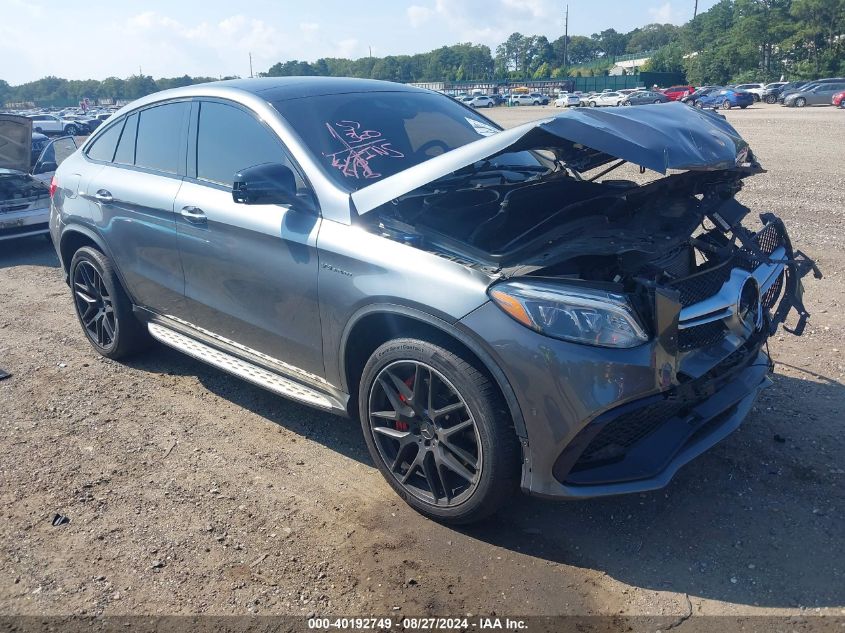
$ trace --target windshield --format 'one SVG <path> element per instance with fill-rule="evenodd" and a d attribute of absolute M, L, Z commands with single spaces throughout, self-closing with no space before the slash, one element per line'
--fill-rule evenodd
<path fill-rule="evenodd" d="M 348 94 L 326 95 L 278 101 L 272 104 L 297 132 L 318 163 L 334 182 L 347 191 L 354 191 L 441 154 L 499 131 L 495 124 L 447 97 L 431 93 L 411 92 L 368 92 Z M 516 166 L 548 169 L 537 156 L 529 152 L 514 152 L 491 158 L 485 167 Z"/>

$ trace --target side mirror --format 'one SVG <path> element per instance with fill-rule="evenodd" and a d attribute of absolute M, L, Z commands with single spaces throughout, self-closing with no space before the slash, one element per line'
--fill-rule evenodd
<path fill-rule="evenodd" d="M 250 205 L 255 204 L 278 204 L 301 205 L 303 201 L 296 196 L 296 181 L 293 171 L 287 166 L 277 163 L 263 163 L 239 171 L 235 176 L 232 191 L 233 200 L 237 203 Z"/>

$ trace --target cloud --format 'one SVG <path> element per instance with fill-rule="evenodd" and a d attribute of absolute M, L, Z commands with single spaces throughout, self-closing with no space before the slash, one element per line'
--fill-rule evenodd
<path fill-rule="evenodd" d="M 667 23 L 678 24 L 684 23 L 684 18 L 677 12 L 670 1 L 667 1 L 656 7 L 650 7 L 648 10 L 652 22 L 663 24 Z"/>
<path fill-rule="evenodd" d="M 407 8 L 406 12 L 410 23 L 413 28 L 419 27 L 430 19 L 434 13 L 432 9 L 428 7 L 416 5 L 412 5 Z"/>

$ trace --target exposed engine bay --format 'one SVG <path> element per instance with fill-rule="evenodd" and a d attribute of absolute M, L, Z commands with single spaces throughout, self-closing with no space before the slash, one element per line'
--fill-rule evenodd
<path fill-rule="evenodd" d="M 793 306 L 798 310 L 801 329 L 807 315 L 800 300 L 800 277 L 810 269 L 820 276 L 814 264 L 801 253 L 794 253 L 781 220 L 768 213 L 760 217 L 765 227 L 756 234 L 741 224 L 750 211 L 735 199 L 744 178 L 763 170 L 753 161 L 731 170 L 680 172 L 643 185 L 627 180 L 587 180 L 559 164 L 543 174 L 483 169 L 483 164 L 452 174 L 383 205 L 370 221 L 371 231 L 506 278 L 530 276 L 602 285 L 633 297 L 643 312 L 653 312 L 655 290 L 670 296 L 684 308 L 698 304 L 717 294 L 736 269 L 766 276 L 755 282 L 772 333 Z M 711 315 L 689 317 L 689 332 L 681 332 L 680 350 L 702 346 L 724 334 L 716 307 Z"/>

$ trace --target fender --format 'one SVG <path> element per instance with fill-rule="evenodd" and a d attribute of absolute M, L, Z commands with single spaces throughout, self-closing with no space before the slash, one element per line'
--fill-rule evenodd
<path fill-rule="evenodd" d="M 514 392 L 507 378 L 490 354 L 483 348 L 479 342 L 465 332 L 457 328 L 454 324 L 418 309 L 396 304 L 371 304 L 361 308 L 352 315 L 347 322 L 341 337 L 338 359 L 338 371 L 341 378 L 341 388 L 348 393 L 349 387 L 345 372 L 347 346 L 349 335 L 359 321 L 363 318 L 373 314 L 394 314 L 415 320 L 435 328 L 467 347 L 482 363 L 494 379 L 504 397 L 513 421 L 517 435 L 524 440 L 528 437 L 523 416 Z"/>
<path fill-rule="evenodd" d="M 61 231 L 59 239 L 58 254 L 63 271 L 65 282 L 69 285 L 69 270 L 70 262 L 64 262 L 62 255 L 63 245 L 70 235 L 74 233 L 82 235 L 89 239 L 109 258 L 123 288 L 133 305 L 137 304 L 136 303 L 128 286 L 125 281 L 124 277 L 104 239 L 96 230 L 84 224 L 74 222 L 64 226 Z"/>

